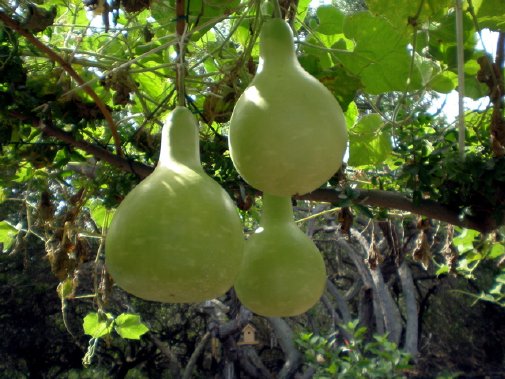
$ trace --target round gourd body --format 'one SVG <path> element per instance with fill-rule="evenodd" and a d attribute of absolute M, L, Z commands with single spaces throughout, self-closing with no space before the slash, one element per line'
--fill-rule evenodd
<path fill-rule="evenodd" d="M 241 270 L 234 286 L 237 296 L 244 305 L 252 311 L 262 316 L 275 317 L 285 317 L 298 315 L 310 309 L 320 298 L 325 288 L 326 276 L 325 265 L 320 253 L 314 243 L 292 222 L 275 222 L 263 224 L 246 242 Z"/>
<path fill-rule="evenodd" d="M 179 141 L 187 151 L 177 150 L 174 145 L 170 153 L 162 151 L 163 157 L 153 173 L 132 190 L 125 198 L 115 213 L 106 237 L 106 265 L 115 282 L 126 291 L 143 299 L 173 303 L 184 303 L 197 302 L 223 295 L 232 285 L 237 275 L 243 252 L 243 238 L 241 222 L 235 207 L 228 195 L 215 181 L 205 174 L 196 160 L 189 167 L 166 157 L 176 158 L 191 151 L 179 137 L 169 143 L 174 144 Z M 171 121 L 187 118 L 185 112 L 178 111 Z M 179 127 L 196 127 L 189 122 Z M 169 134 L 179 135 L 178 131 Z"/>
<path fill-rule="evenodd" d="M 303 69 L 296 58 L 291 29 L 283 20 L 274 19 L 266 22 L 260 35 L 261 62 L 257 73 L 250 85 L 238 100 L 231 117 L 229 141 L 231 157 L 238 172 L 249 184 L 260 190 L 274 195 L 283 196 L 306 193 L 316 189 L 327 181 L 340 168 L 347 145 L 347 133 L 344 116 L 340 106 L 328 89 Z"/>

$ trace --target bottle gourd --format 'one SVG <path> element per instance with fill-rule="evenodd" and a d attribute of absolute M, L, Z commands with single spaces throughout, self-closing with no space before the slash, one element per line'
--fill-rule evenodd
<path fill-rule="evenodd" d="M 263 24 L 260 34 L 260 63 L 256 74 L 249 86 L 238 100 L 231 117 L 229 141 L 231 157 L 238 172 L 250 185 L 264 192 L 280 196 L 287 196 L 306 193 L 315 190 L 327 181 L 341 166 L 347 143 L 347 133 L 344 116 L 340 106 L 335 98 L 327 88 L 303 69 L 297 60 L 292 31 L 288 24 L 282 19 L 270 19 Z"/>
<path fill-rule="evenodd" d="M 234 287 L 238 297 L 242 303 L 252 311 L 262 316 L 283 317 L 299 315 L 313 306 L 320 298 L 325 288 L 326 276 L 325 265 L 320 253 L 310 238 L 299 229 L 294 222 L 291 201 L 290 197 L 281 197 L 264 194 L 263 199 L 263 213 L 261 219 L 260 226 L 250 238 L 246 241 L 242 266 Z"/>
<path fill-rule="evenodd" d="M 205 174 L 200 161 L 197 123 L 191 112 L 185 107 L 177 107 L 169 116 L 162 130 L 162 142 L 159 161 L 154 171 L 128 194 L 118 208 L 111 223 L 106 240 L 106 265 L 115 282 L 126 291 L 143 299 L 172 303 L 183 303 L 198 302 L 224 294 L 234 283 L 243 254 L 243 237 L 241 221 L 234 205 L 228 195 L 215 181 Z"/>

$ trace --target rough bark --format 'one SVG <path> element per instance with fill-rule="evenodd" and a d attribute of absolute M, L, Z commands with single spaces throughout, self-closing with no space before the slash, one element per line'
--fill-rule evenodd
<path fill-rule="evenodd" d="M 160 351 L 163 354 L 168 358 L 169 364 L 169 370 L 171 374 L 174 379 L 179 379 L 181 376 L 181 369 L 178 358 L 175 353 L 171 350 L 169 346 L 164 343 L 152 333 L 147 334 L 151 340 Z"/>
<path fill-rule="evenodd" d="M 284 319 L 276 317 L 269 317 L 268 319 L 275 333 L 281 348 L 285 355 L 285 362 L 281 370 L 276 377 L 279 379 L 283 379 L 292 377 L 298 368 L 301 362 L 301 353 L 296 348 L 294 341 L 294 335 L 292 330 Z"/>
<path fill-rule="evenodd" d="M 383 313 L 384 323 L 389 340 L 399 345 L 402 331 L 402 322 L 400 313 L 384 280 L 379 268 L 374 269 L 370 271 L 375 284 L 377 296 Z"/>
<path fill-rule="evenodd" d="M 384 316 L 382 308 L 377 298 L 377 290 L 374 282 L 370 272 L 366 266 L 362 255 L 356 252 L 354 248 L 344 239 L 339 239 L 341 240 L 337 240 L 337 244 L 344 249 L 344 250 L 353 262 L 359 273 L 363 281 L 365 289 L 372 289 L 374 294 L 373 299 L 374 312 L 375 316 L 376 330 L 379 334 L 384 334 Z"/>
<path fill-rule="evenodd" d="M 232 334 L 240 332 L 248 323 L 252 320 L 253 316 L 252 312 L 251 312 L 244 307 L 241 307 L 239 313 L 236 318 L 223 324 L 219 325 L 218 334 L 219 338 L 222 339 Z"/>
<path fill-rule="evenodd" d="M 360 295 L 360 299 L 358 307 L 358 317 L 360 326 L 363 326 L 367 328 L 367 335 L 366 333 L 367 340 L 371 340 L 373 333 L 374 320 L 373 297 L 373 293 L 372 289 L 368 288 L 363 288 L 362 292 Z"/>
<path fill-rule="evenodd" d="M 327 289 L 329 293 L 333 296 L 337 304 L 338 311 L 340 315 L 343 322 L 347 323 L 351 321 L 351 314 L 347 303 L 344 297 L 340 292 L 338 288 L 328 278 L 327 283 Z"/>
<path fill-rule="evenodd" d="M 183 379 L 188 379 L 192 378 L 193 371 L 197 361 L 198 357 L 200 356 L 211 337 L 211 333 L 207 332 L 202 338 L 199 342 L 192 354 L 190 358 L 182 376 Z"/>
<path fill-rule="evenodd" d="M 411 354 L 415 361 L 418 355 L 418 309 L 416 297 L 416 291 L 411 271 L 405 259 L 398 269 L 399 274 L 406 306 L 406 328 L 404 346 L 405 351 Z"/>
<path fill-rule="evenodd" d="M 272 374 L 268 370 L 261 359 L 258 355 L 254 347 L 250 346 L 242 346 L 239 351 L 239 359 L 241 367 L 247 374 L 253 378 L 264 379 L 268 379 L 273 378 Z"/>

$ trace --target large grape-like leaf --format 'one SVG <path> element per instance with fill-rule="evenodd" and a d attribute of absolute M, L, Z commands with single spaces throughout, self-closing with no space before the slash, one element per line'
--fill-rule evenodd
<path fill-rule="evenodd" d="M 331 5 L 324 5 L 317 8 L 316 13 L 319 20 L 319 24 L 317 28 L 318 32 L 325 35 L 331 35 L 339 33 L 342 33 L 344 18 L 344 14 L 337 8 Z"/>
<path fill-rule="evenodd" d="M 348 73 L 347 71 L 343 70 L 339 67 L 335 67 L 330 70 L 323 71 L 316 76 L 327 88 L 331 90 L 339 102 L 343 110 L 346 111 L 348 106 L 356 96 L 357 91 L 362 88 L 362 84 L 359 78 Z"/>
<path fill-rule="evenodd" d="M 456 33 L 456 19 L 454 13 L 451 13 L 439 18 L 437 22 L 437 27 L 430 30 L 430 35 L 428 47 L 430 55 L 434 57 L 434 58 L 447 64 L 450 69 L 455 69 L 457 66 L 457 51 L 456 42 L 457 38 Z M 475 31 L 471 17 L 464 13 L 463 22 L 464 55 L 465 61 L 471 58 L 473 53 L 476 42 Z"/>
<path fill-rule="evenodd" d="M 422 87 L 421 76 L 416 66 L 410 67 L 411 57 L 407 49 L 408 35 L 399 32 L 384 18 L 376 17 L 368 12 L 360 12 L 345 18 L 344 31 L 346 37 L 353 41 L 356 45 L 353 53 L 336 52 L 333 56 L 349 71 L 360 78 L 367 92 L 371 94 L 378 94 L 391 91 L 401 91 L 418 89 Z"/>
<path fill-rule="evenodd" d="M 150 330 L 146 325 L 141 322 L 139 315 L 130 314 L 128 313 L 124 313 L 115 318 L 115 329 L 118 334 L 123 338 L 130 339 L 139 339 L 144 334 Z"/>
<path fill-rule="evenodd" d="M 15 240 L 16 234 L 17 236 L 18 231 L 16 228 L 6 221 L 5 220 L 0 222 L 0 246 L 3 246 L 3 252 L 7 251 L 11 247 Z"/>
<path fill-rule="evenodd" d="M 103 337 L 111 333 L 112 327 L 112 315 L 108 313 L 103 315 L 99 315 L 96 311 L 92 313 L 89 313 L 84 317 L 83 324 L 84 333 L 93 337 L 94 338 L 98 338 Z"/>
<path fill-rule="evenodd" d="M 350 151 L 349 165 L 355 167 L 371 165 L 376 165 L 384 162 L 390 155 L 392 150 L 391 137 L 390 133 L 384 129 L 384 122 L 379 114 L 369 114 L 360 118 L 356 124 L 351 127 L 349 131 Z"/>
<path fill-rule="evenodd" d="M 394 0 L 394 6 L 390 0 L 367 0 L 368 9 L 374 14 L 383 16 L 390 20 L 393 25 L 398 28 L 404 28 L 414 22 L 414 18 L 418 15 L 416 22 L 418 23 L 428 20 L 441 13 L 446 8 L 451 5 L 452 1 L 450 0 Z"/>
<path fill-rule="evenodd" d="M 491 30 L 501 32 L 505 32 L 505 4 L 503 0 L 473 0 L 472 4 L 476 10 L 476 14 L 479 24 L 480 28 L 488 28 Z"/>

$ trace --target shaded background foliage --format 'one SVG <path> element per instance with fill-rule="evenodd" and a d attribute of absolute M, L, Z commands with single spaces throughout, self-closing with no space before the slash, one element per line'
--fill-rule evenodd
<path fill-rule="evenodd" d="M 163 117 L 176 103 L 176 58 L 180 55 L 175 1 L 112 1 L 47 0 L 36 2 L 0 1 L 0 225 L 1 357 L 1 377 L 133 377 L 306 377 L 350 373 L 348 345 L 364 352 L 375 334 L 388 333 L 375 374 L 400 351 L 390 341 L 412 354 L 411 369 L 387 372 L 392 375 L 433 376 L 444 371 L 464 375 L 503 375 L 505 337 L 504 320 L 505 293 L 503 228 L 505 165 L 504 83 L 505 8 L 499 0 L 463 1 L 463 62 L 457 62 L 456 12 L 452 1 L 397 1 L 394 7 L 386 0 L 344 1 L 309 6 L 309 0 L 279 1 L 283 14 L 295 28 L 299 62 L 337 97 L 345 112 L 350 136 L 348 164 L 321 189 L 295 200 L 298 223 L 318 245 L 328 266 L 328 287 L 320 303 L 304 315 L 291 319 L 260 318 L 243 309 L 232 291 L 221 298 L 201 304 L 172 306 L 135 299 L 114 286 L 104 267 L 102 241 L 113 210 L 156 163 Z M 201 152 L 204 169 L 230 193 L 240 210 L 246 235 L 256 228 L 262 204 L 258 193 L 243 182 L 234 169 L 227 150 L 227 124 L 235 103 L 252 78 L 258 63 L 257 37 L 263 12 L 268 13 L 268 5 L 258 1 L 192 0 L 184 4 L 189 36 L 185 42 L 186 101 L 201 123 Z M 485 107 L 465 109 L 465 160 L 458 145 L 458 124 L 433 109 L 441 97 L 457 88 L 457 65 L 464 64 L 465 95 L 472 99 L 488 99 Z M 96 338 L 83 330 L 83 318 L 91 312 L 100 320 L 125 314 L 138 314 L 150 330 L 138 340 L 122 338 L 115 332 Z M 243 327 L 250 322 L 256 329 L 258 345 L 238 345 Z M 498 38 L 495 55 L 482 49 L 482 30 L 491 29 Z M 344 326 L 355 318 L 368 331 L 360 338 Z M 377 355 L 369 350 L 358 357 L 361 363 Z M 318 338 L 301 340 L 308 332 Z"/>

